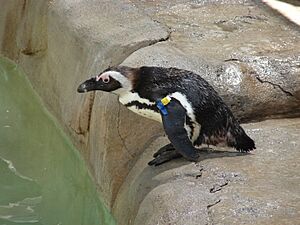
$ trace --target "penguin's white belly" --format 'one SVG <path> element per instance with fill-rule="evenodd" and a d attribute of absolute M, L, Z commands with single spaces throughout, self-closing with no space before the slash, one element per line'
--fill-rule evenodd
<path fill-rule="evenodd" d="M 162 121 L 160 113 L 158 113 L 152 110 L 148 109 L 140 109 L 135 106 L 131 106 L 127 108 L 134 112 L 140 115 L 141 116 L 146 117 L 146 118 L 154 120 L 159 122 L 162 123 Z"/>

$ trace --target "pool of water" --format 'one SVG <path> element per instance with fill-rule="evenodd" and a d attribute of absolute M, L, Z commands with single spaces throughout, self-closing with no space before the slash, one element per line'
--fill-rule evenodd
<path fill-rule="evenodd" d="M 79 154 L 54 120 L 44 107 L 25 76 L 16 65 L 6 59 L 0 58 L 0 225 L 14 225 L 18 224 L 27 225 L 106 225 L 116 224 L 98 197 L 95 187 Z"/>

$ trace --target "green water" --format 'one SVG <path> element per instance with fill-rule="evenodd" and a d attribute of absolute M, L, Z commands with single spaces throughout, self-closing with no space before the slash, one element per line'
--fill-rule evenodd
<path fill-rule="evenodd" d="M 97 196 L 96 190 L 85 166 L 77 151 L 56 124 L 51 116 L 45 109 L 25 77 L 16 65 L 0 57 L 0 225 L 14 225 L 18 224 L 27 225 L 106 225 L 116 224 Z"/>

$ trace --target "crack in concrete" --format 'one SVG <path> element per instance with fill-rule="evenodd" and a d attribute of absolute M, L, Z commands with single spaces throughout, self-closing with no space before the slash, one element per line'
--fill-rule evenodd
<path fill-rule="evenodd" d="M 95 92 L 92 92 L 89 97 L 88 111 L 88 115 L 87 126 L 86 133 L 89 132 L 90 128 L 92 113 L 93 108 L 95 99 Z"/>
<path fill-rule="evenodd" d="M 165 41 L 170 40 L 173 30 L 174 29 L 170 26 L 161 22 L 161 21 L 154 19 L 152 19 L 152 20 L 162 26 L 166 27 L 167 29 L 168 34 L 166 38 L 158 39 L 160 40 L 156 43 L 161 42 Z"/>
<path fill-rule="evenodd" d="M 199 168 L 199 172 L 197 172 L 194 176 L 195 179 L 198 179 L 202 177 L 204 170 L 203 166 L 199 165 L 200 164 L 195 164 L 197 168 L 198 166 Z"/>
<path fill-rule="evenodd" d="M 170 38 L 172 32 L 169 28 L 169 27 L 165 26 L 168 28 L 167 33 L 168 33 L 166 37 L 163 37 L 157 40 L 149 41 L 151 42 L 146 41 L 147 44 L 143 44 L 143 46 L 139 47 L 126 56 L 119 64 L 121 64 L 128 58 L 133 54 L 138 51 L 142 49 L 156 44 L 162 42 L 168 41 Z M 153 20 L 153 21 L 158 22 L 158 21 Z"/>
<path fill-rule="evenodd" d="M 168 34 L 166 38 L 162 38 L 155 42 L 149 45 L 150 46 L 160 42 L 168 41 L 170 39 L 172 32 L 171 30 L 166 31 L 168 32 Z"/>
<path fill-rule="evenodd" d="M 225 187 L 235 180 L 238 176 L 239 175 L 234 173 L 228 174 L 223 174 L 222 172 L 221 176 L 222 180 L 217 181 L 217 183 L 212 186 L 209 190 L 210 193 L 215 194 L 215 193 L 220 191 Z M 207 210 L 207 215 L 208 225 L 213 225 L 214 223 L 214 217 L 212 213 L 212 208 L 221 202 L 221 195 L 217 195 L 219 199 L 215 200 L 213 203 L 209 204 L 206 206 Z M 229 174 L 229 178 L 228 176 Z"/>
<path fill-rule="evenodd" d="M 221 202 L 221 199 L 219 199 L 214 202 L 214 203 L 207 205 L 207 213 L 208 223 L 209 225 L 213 225 L 214 223 L 213 224 L 213 219 L 211 209 L 213 207 Z"/>
<path fill-rule="evenodd" d="M 216 205 L 221 202 L 221 199 L 218 199 L 218 200 L 211 204 L 207 205 L 207 209 L 209 209 L 207 210 L 212 209 L 210 208 Z"/>
<path fill-rule="evenodd" d="M 267 83 L 273 86 L 273 87 L 277 87 L 278 88 L 287 95 L 290 96 L 294 97 L 294 96 L 291 92 L 287 91 L 278 84 L 276 84 L 266 80 L 262 80 L 258 75 L 254 77 L 261 83 Z"/>
<path fill-rule="evenodd" d="M 201 177 L 202 177 L 202 176 L 204 169 L 202 166 L 199 170 L 200 173 L 195 176 L 195 179 L 197 179 Z"/>
<path fill-rule="evenodd" d="M 71 126 L 69 126 L 74 133 L 78 135 L 83 135 L 84 137 L 84 133 L 80 130 L 78 131 L 75 129 L 70 125 Z"/>
<path fill-rule="evenodd" d="M 127 147 L 126 142 L 125 144 L 125 139 L 121 136 L 120 131 L 120 115 L 121 107 L 119 103 L 118 102 L 118 106 L 117 121 L 117 131 L 118 135 L 121 140 L 122 144 L 124 147 L 126 151 L 131 158 L 133 158 L 133 155 L 132 155 Z"/>
<path fill-rule="evenodd" d="M 158 43 L 168 41 L 170 39 L 171 31 L 168 30 L 168 34 L 167 37 L 164 37 L 157 40 L 150 41 L 148 44 L 137 49 L 126 57 L 126 59 L 132 54 L 139 50 L 144 48 L 147 47 L 154 45 Z"/>
<path fill-rule="evenodd" d="M 72 125 L 72 123 L 70 123 L 70 127 L 77 135 L 81 135 L 86 136 L 90 129 L 92 113 L 94 102 L 95 96 L 95 92 L 91 92 L 91 93 L 88 97 L 87 103 L 84 103 L 82 108 L 83 112 L 82 111 L 80 116 L 79 114 L 79 119 L 76 127 L 75 129 Z M 87 116 L 85 118 L 83 115 L 87 114 Z M 88 108 L 87 109 L 87 110 L 84 109 Z"/>
<path fill-rule="evenodd" d="M 22 49 L 20 52 L 25 55 L 29 56 L 33 56 L 38 54 L 41 53 L 45 52 L 47 50 L 45 49 L 38 49 L 34 50 L 29 48 L 24 48 L 26 49 Z"/>
<path fill-rule="evenodd" d="M 257 73 L 255 73 L 255 77 L 259 82 L 263 84 L 264 83 L 266 83 L 278 88 L 284 93 L 289 96 L 294 97 L 295 97 L 292 93 L 286 90 L 278 84 L 274 83 L 270 81 L 261 79 Z M 244 61 L 237 58 L 231 58 L 224 60 L 224 62 L 244 62 Z"/>
<path fill-rule="evenodd" d="M 223 187 L 228 185 L 229 183 L 228 179 L 227 181 L 226 179 L 225 183 L 219 185 L 219 184 L 212 185 L 214 186 L 210 189 L 210 193 L 215 193 L 221 190 L 222 190 Z"/>

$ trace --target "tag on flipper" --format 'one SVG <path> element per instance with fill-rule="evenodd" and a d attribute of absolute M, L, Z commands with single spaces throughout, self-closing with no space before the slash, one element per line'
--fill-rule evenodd
<path fill-rule="evenodd" d="M 158 108 L 161 112 L 163 115 L 168 115 L 168 112 L 165 106 L 169 104 L 171 100 L 171 97 L 167 96 L 162 99 L 156 102 L 158 103 L 156 104 Z"/>

